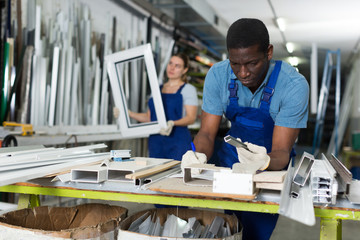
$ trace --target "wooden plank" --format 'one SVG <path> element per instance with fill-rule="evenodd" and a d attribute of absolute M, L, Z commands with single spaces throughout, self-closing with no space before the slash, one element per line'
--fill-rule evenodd
<path fill-rule="evenodd" d="M 262 189 L 279 190 L 281 191 L 283 188 L 284 183 L 279 183 L 263 182 L 257 182 L 256 184 L 256 188 Z"/>
<path fill-rule="evenodd" d="M 180 161 L 171 161 L 171 162 L 148 169 L 130 174 L 125 175 L 125 178 L 128 179 L 137 179 L 149 176 L 160 172 L 168 169 L 181 163 Z"/>
<path fill-rule="evenodd" d="M 279 183 L 283 182 L 287 171 L 266 171 L 258 174 L 255 174 L 253 177 L 253 181 L 256 182 L 266 182 Z"/>
<path fill-rule="evenodd" d="M 224 194 L 226 193 L 214 193 L 212 189 L 212 186 L 191 186 L 187 185 L 183 182 L 182 178 L 166 178 L 159 181 L 150 184 L 149 189 L 153 191 L 169 193 L 181 194 L 190 195 L 195 195 L 206 196 L 227 198 L 227 197 L 231 198 L 248 199 L 250 200 L 255 199 L 256 193 L 252 195 Z"/>

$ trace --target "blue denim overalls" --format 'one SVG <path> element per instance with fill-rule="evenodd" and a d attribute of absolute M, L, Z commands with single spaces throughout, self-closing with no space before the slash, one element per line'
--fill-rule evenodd
<path fill-rule="evenodd" d="M 225 115 L 231 122 L 231 127 L 227 134 L 230 134 L 231 136 L 240 138 L 243 142 L 247 142 L 266 147 L 268 153 L 271 152 L 274 123 L 269 112 L 271 98 L 274 92 L 274 88 L 281 68 L 281 61 L 276 61 L 275 67 L 264 89 L 260 104 L 260 108 L 244 107 L 239 106 L 238 103 L 237 91 L 238 85 L 236 82 L 237 79 L 231 79 L 228 88 L 230 92 L 229 103 Z M 241 221 L 243 228 L 243 239 L 246 240 L 269 239 L 275 227 L 278 218 L 277 214 L 270 214 L 253 212 L 225 211 L 228 213 L 235 213 Z M 236 148 L 227 143 L 223 142 L 220 151 L 218 152 L 221 165 L 225 167 L 232 167 L 233 164 L 239 162 L 236 150 Z"/>
<path fill-rule="evenodd" d="M 149 140 L 149 156 L 155 158 L 166 158 L 178 160 L 182 160 L 182 155 L 186 153 L 186 151 L 191 150 L 191 142 L 192 140 L 190 132 L 186 126 L 177 126 L 173 128 L 171 134 L 168 136 L 163 136 L 159 134 L 150 135 Z M 175 94 L 169 94 L 161 93 L 166 119 L 167 120 L 177 120 L 183 118 L 183 99 L 181 91 L 185 85 L 184 83 L 178 90 Z M 153 98 L 149 99 L 149 104 L 151 119 L 151 121 L 157 121 L 154 105 Z"/>

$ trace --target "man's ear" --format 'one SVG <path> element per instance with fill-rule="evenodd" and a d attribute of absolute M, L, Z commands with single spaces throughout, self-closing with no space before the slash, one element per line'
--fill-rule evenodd
<path fill-rule="evenodd" d="M 267 56 L 268 60 L 271 60 L 273 56 L 273 45 L 271 44 L 269 44 L 267 52 Z"/>

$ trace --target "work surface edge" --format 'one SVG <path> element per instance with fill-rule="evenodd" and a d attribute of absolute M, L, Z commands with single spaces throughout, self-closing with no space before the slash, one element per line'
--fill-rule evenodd
<path fill-rule="evenodd" d="M 77 198 L 83 198 L 116 201 L 133 202 L 155 204 L 162 204 L 178 206 L 182 206 L 217 209 L 223 209 L 243 211 L 250 211 L 268 213 L 278 213 L 279 205 L 280 192 L 272 191 L 261 191 L 255 200 L 248 200 L 228 198 L 210 197 L 175 194 L 167 194 L 136 188 L 131 191 L 124 189 L 113 190 L 95 189 L 85 189 L 85 187 L 75 187 L 71 184 L 60 186 L 50 186 L 42 183 L 54 184 L 47 179 L 36 179 L 36 180 L 23 183 L 19 183 L 0 187 L 0 192 L 8 192 L 24 194 L 42 195 L 46 195 Z M 345 199 L 339 199 L 336 205 L 332 206 L 315 206 L 314 210 L 317 217 L 360 221 L 360 205 L 355 205 L 350 203 Z M 102 184 L 95 184 L 97 186 Z M 89 185 L 94 187 L 95 185 Z"/>

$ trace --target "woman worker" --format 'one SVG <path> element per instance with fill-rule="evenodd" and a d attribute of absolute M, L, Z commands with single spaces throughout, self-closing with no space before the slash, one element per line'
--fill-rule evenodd
<path fill-rule="evenodd" d="M 192 140 L 190 132 L 187 127 L 189 125 L 194 123 L 196 119 L 198 105 L 197 92 L 195 87 L 187 83 L 186 73 L 187 73 L 189 66 L 189 60 L 188 56 L 182 53 L 178 53 L 171 57 L 166 69 L 168 81 L 161 86 L 160 85 L 162 99 L 164 107 L 165 114 L 167 121 L 167 127 L 160 130 L 160 134 L 149 135 L 149 156 L 155 158 L 166 158 L 178 160 L 181 160 L 183 154 L 192 149 L 191 144 Z M 129 116 L 137 121 L 142 122 L 156 121 L 156 117 L 153 99 L 151 98 L 148 104 L 150 109 L 145 113 L 136 113 L 129 110 Z"/>

